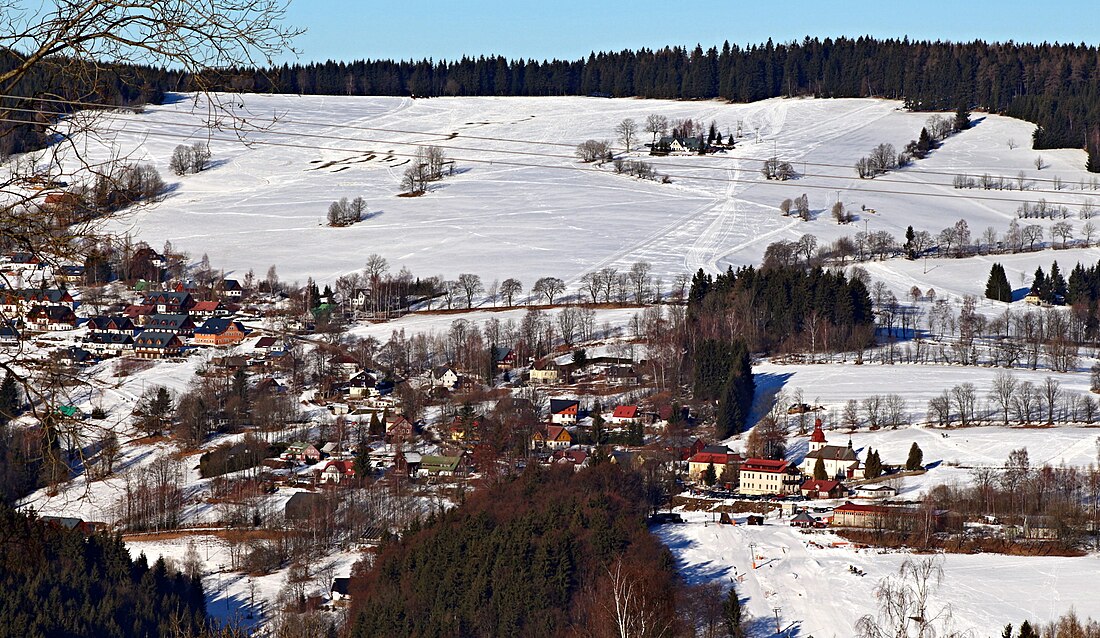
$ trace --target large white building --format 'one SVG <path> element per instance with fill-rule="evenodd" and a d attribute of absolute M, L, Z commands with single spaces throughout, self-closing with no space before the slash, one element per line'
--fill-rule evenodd
<path fill-rule="evenodd" d="M 828 445 L 822 427 L 821 419 L 817 419 L 809 443 L 809 451 L 799 468 L 804 475 L 813 476 L 818 459 L 822 460 L 828 479 L 839 480 L 859 479 L 863 477 L 863 469 L 850 441 L 847 446 Z"/>

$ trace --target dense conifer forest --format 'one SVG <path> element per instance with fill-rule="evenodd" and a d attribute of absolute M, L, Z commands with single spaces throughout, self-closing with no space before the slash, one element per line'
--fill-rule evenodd
<path fill-rule="evenodd" d="M 954 42 L 841 37 L 805 39 L 799 42 L 742 46 L 725 43 L 720 47 L 672 47 L 594 53 L 580 60 L 511 60 L 498 56 L 463 57 L 459 60 L 366 60 L 285 65 L 267 69 L 228 69 L 217 77 L 204 77 L 204 85 L 231 91 L 336 95 L 453 96 L 525 96 L 580 95 L 682 99 L 725 99 L 742 103 L 779 96 L 878 97 L 902 100 L 913 110 L 952 110 L 962 107 L 1009 115 L 1035 123 L 1034 148 L 1087 148 L 1090 170 L 1100 172 L 1100 48 L 1083 44 Z M 116 67 L 92 79 L 62 82 L 47 71 L 37 72 L 17 87 L 4 87 L 6 94 L 70 99 L 122 105 L 160 102 L 165 91 L 186 91 L 195 85 L 194 79 L 170 70 L 142 67 Z M 23 126 L 19 135 L 0 136 L 0 155 L 41 145 L 41 129 Z M 10 55 L 0 55 L 0 70 L 13 63 Z"/>
<path fill-rule="evenodd" d="M 370 567 L 353 578 L 354 619 L 350 636 L 526 636 L 619 635 L 612 630 L 616 592 L 630 584 L 637 612 L 670 627 L 675 622 L 678 582 L 671 555 L 646 528 L 645 483 L 641 476 L 606 462 L 576 473 L 570 468 L 540 469 L 534 466 L 515 480 L 472 493 L 463 504 L 385 548 Z"/>
<path fill-rule="evenodd" d="M 1085 44 L 964 43 L 840 37 L 746 46 L 726 44 L 708 49 L 672 47 L 593 53 L 581 60 L 511 60 L 497 56 L 435 61 L 369 60 L 286 65 L 261 73 L 241 72 L 232 78 L 236 86 L 253 90 L 335 95 L 502 96 L 586 95 L 678 99 L 722 98 L 742 103 L 779 96 L 876 97 L 904 100 L 908 107 L 917 110 L 953 110 L 961 106 L 1020 118 L 1040 125 L 1034 136 L 1035 149 L 1088 146 L 1094 161 L 1100 157 L 1100 50 Z"/>
<path fill-rule="evenodd" d="M 102 534 L 85 535 L 82 531 L 45 522 L 0 505 L 0 631 L 0 635 L 33 638 L 187 636 L 207 635 L 205 603 L 201 581 L 179 573 L 172 573 L 162 560 L 149 567 L 144 555 L 133 561 L 119 537 Z"/>

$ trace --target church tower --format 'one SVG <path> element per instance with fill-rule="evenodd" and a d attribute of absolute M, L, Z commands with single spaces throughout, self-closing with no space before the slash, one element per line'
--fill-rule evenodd
<path fill-rule="evenodd" d="M 822 427 L 822 422 L 820 418 L 816 418 L 815 421 L 814 429 L 809 441 L 809 452 L 816 452 L 825 447 L 827 443 Z"/>

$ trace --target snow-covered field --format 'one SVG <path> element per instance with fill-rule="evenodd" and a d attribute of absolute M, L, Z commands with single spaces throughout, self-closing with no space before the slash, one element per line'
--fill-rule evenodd
<path fill-rule="evenodd" d="M 670 546 L 689 582 L 719 580 L 727 584 L 744 576 L 736 586 L 751 617 L 750 634 L 756 636 L 774 635 L 776 608 L 785 636 L 853 637 L 855 624 L 862 615 L 875 613 L 877 603 L 873 590 L 882 578 L 893 574 L 906 557 L 905 553 L 829 546 L 840 538 L 828 533 L 806 535 L 789 526 L 786 519 L 769 519 L 763 527 L 748 527 L 741 518 L 736 526 L 709 524 L 709 513 L 684 513 L 687 524 L 656 527 L 657 534 Z M 930 608 L 933 612 L 950 605 L 956 629 L 972 631 L 975 638 L 995 637 L 1007 622 L 1017 627 L 1022 620 L 1049 622 L 1073 608 L 1080 617 L 1100 617 L 1100 598 L 1095 595 L 1094 580 L 1100 568 L 1100 556 L 1093 554 L 1081 558 L 1029 557 L 976 554 L 943 556 L 944 579 Z M 752 570 L 750 544 L 755 547 L 758 569 Z M 865 572 L 865 577 L 849 572 L 849 565 Z M 823 547 L 810 546 L 811 540 Z"/>
<path fill-rule="evenodd" d="M 751 104 L 586 98 L 446 98 L 428 99 L 276 96 L 248 95 L 232 110 L 252 125 L 270 124 L 246 145 L 227 132 L 211 133 L 214 168 L 197 175 L 172 177 L 167 165 L 174 145 L 208 138 L 190 96 L 136 115 L 111 115 L 115 153 L 155 163 L 176 188 L 163 204 L 128 214 L 118 228 L 159 246 L 165 239 L 234 273 L 275 265 L 284 279 L 328 281 L 362 267 L 367 255 L 375 252 L 421 276 L 479 273 L 485 281 L 519 276 L 529 287 L 535 277 L 553 275 L 575 284 L 583 273 L 605 266 L 625 267 L 646 259 L 667 283 L 676 274 L 759 262 L 767 243 L 813 233 L 823 241 L 861 230 L 886 230 L 901 238 L 908 224 L 934 233 L 964 217 L 976 238 L 989 225 L 1003 233 L 1021 200 L 1071 204 L 1071 209 L 1100 192 L 1075 190 L 1086 177 L 1082 150 L 1041 151 L 1046 167 L 1037 172 L 1033 163 L 1038 153 L 1026 148 L 1033 126 L 1020 120 L 975 114 L 975 128 L 948 139 L 939 151 L 910 168 L 876 180 L 858 180 L 851 165 L 878 143 L 889 142 L 899 149 L 916 137 L 928 114 L 904 112 L 898 102 L 867 99 L 774 99 Z M 656 170 L 673 178 L 672 185 L 641 181 L 576 162 L 572 147 L 588 138 L 613 139 L 612 127 L 627 116 L 641 123 L 650 113 L 717 123 L 721 131 L 744 131 L 737 150 L 712 156 L 651 158 Z M 400 177 L 417 143 L 439 144 L 455 160 L 459 171 L 420 198 L 398 198 Z M 1075 188 L 1055 192 L 1050 182 L 1035 181 L 1032 192 L 952 189 L 953 173 L 1015 176 L 1022 171 L 1030 180 L 1060 177 Z M 342 196 L 367 198 L 371 218 L 346 229 L 324 226 L 328 203 Z M 761 161 L 774 155 L 807 176 L 785 183 L 764 181 L 760 174 Z M 804 223 L 778 214 L 780 200 L 807 193 L 816 218 Z M 838 227 L 827 212 L 837 198 L 858 215 L 855 225 Z"/>

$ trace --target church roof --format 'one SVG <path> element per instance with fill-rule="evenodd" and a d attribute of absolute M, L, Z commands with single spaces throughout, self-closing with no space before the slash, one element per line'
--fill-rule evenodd
<path fill-rule="evenodd" d="M 826 445 L 819 450 L 808 452 L 806 458 L 813 459 L 820 458 L 825 460 L 858 462 L 858 458 L 852 448 L 845 446 Z"/>
<path fill-rule="evenodd" d="M 810 443 L 825 443 L 826 439 L 822 427 L 822 423 L 821 419 L 816 419 L 813 432 L 810 439 Z"/>

